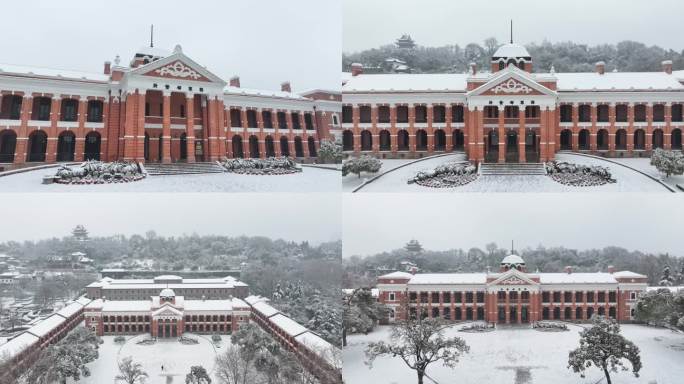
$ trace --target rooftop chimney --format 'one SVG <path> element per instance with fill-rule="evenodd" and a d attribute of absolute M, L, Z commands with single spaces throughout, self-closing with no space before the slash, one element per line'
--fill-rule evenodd
<path fill-rule="evenodd" d="M 281 83 L 281 90 L 282 92 L 286 92 L 291 93 L 291 85 L 289 81 L 288 81 Z"/>
<path fill-rule="evenodd" d="M 230 79 L 229 83 L 231 87 L 235 87 L 240 88 L 240 80 L 239 76 L 234 76 Z"/>
<path fill-rule="evenodd" d="M 599 75 L 603 75 L 605 72 L 605 62 L 601 61 L 600 61 L 595 64 L 596 71 Z"/>
<path fill-rule="evenodd" d="M 615 269 L 613 265 L 609 265 L 607 268 L 608 273 L 613 274 L 615 271 Z"/>
<path fill-rule="evenodd" d="M 661 63 L 663 71 L 667 73 L 668 74 L 672 74 L 672 61 L 670 60 L 666 60 Z"/>
<path fill-rule="evenodd" d="M 363 65 L 359 63 L 352 63 L 351 66 L 351 70 L 352 76 L 356 76 L 363 73 Z"/>
<path fill-rule="evenodd" d="M 111 74 L 111 62 L 109 61 L 105 61 L 104 66 L 104 74 L 108 74 L 107 75 Z"/>
<path fill-rule="evenodd" d="M 470 69 L 470 74 L 472 75 L 476 75 L 477 71 L 477 64 L 475 62 L 471 62 L 469 65 Z"/>
<path fill-rule="evenodd" d="M 568 266 L 564 267 L 564 272 L 568 274 L 571 274 L 572 272 L 572 268 L 571 266 Z"/>

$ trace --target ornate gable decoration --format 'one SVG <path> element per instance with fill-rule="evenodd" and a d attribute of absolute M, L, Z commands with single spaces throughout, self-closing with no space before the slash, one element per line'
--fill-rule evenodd
<path fill-rule="evenodd" d="M 503 285 L 527 285 L 527 282 L 520 278 L 515 276 L 511 276 L 509 277 L 504 279 L 498 282 L 498 284 Z"/>
<path fill-rule="evenodd" d="M 211 81 L 189 66 L 178 60 L 173 62 L 155 69 L 145 74 L 145 75 L 158 77 L 200 81 Z"/>
<path fill-rule="evenodd" d="M 533 92 L 531 88 L 517 81 L 511 78 L 506 81 L 498 85 L 491 90 L 495 94 L 503 93 L 508 94 L 515 94 L 520 93 L 529 94 Z"/>

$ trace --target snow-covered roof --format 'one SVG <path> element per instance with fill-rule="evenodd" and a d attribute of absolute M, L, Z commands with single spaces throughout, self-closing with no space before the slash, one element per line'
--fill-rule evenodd
<path fill-rule="evenodd" d="M 499 47 L 493 55 L 492 57 L 495 58 L 503 57 L 508 58 L 526 57 L 530 57 L 529 53 L 525 47 L 519 44 L 513 43 L 508 43 Z"/>
<path fill-rule="evenodd" d="M 43 337 L 53 330 L 66 321 L 64 317 L 57 315 L 53 315 L 41 321 L 32 327 L 26 331 L 38 337 Z"/>
<path fill-rule="evenodd" d="M 182 280 L 184 279 L 180 276 L 174 275 L 159 275 L 161 276 L 157 276 L 152 280 Z"/>
<path fill-rule="evenodd" d="M 20 353 L 26 349 L 33 344 L 39 341 L 39 338 L 29 333 L 25 332 L 23 333 L 4 344 L 0 345 L 0 357 L 5 356 L 14 356 Z"/>
<path fill-rule="evenodd" d="M 674 71 L 673 70 L 672 75 L 680 81 L 684 81 L 684 70 L 677 70 L 679 71 Z"/>
<path fill-rule="evenodd" d="M 250 295 L 244 299 L 244 301 L 251 305 L 253 305 L 259 302 L 268 301 L 268 299 L 264 297 L 256 295 Z"/>
<path fill-rule="evenodd" d="M 417 274 L 413 276 L 409 282 L 410 285 L 444 284 L 485 284 L 487 277 L 486 273 L 427 273 L 425 274 Z"/>
<path fill-rule="evenodd" d="M 398 271 L 380 276 L 379 277 L 379 278 L 388 279 L 410 279 L 415 276 L 414 275 L 407 272 Z"/>
<path fill-rule="evenodd" d="M 173 290 L 169 288 L 166 288 L 162 290 L 159 295 L 161 297 L 174 297 L 176 296 L 174 291 Z"/>
<path fill-rule="evenodd" d="M 351 77 L 342 88 L 344 92 L 465 92 L 467 83 L 468 74 L 361 74 Z"/>
<path fill-rule="evenodd" d="M 581 72 L 579 73 L 555 73 L 557 80 L 557 90 L 562 91 L 629 91 L 640 90 L 644 91 L 655 90 L 684 90 L 684 86 L 678 81 L 676 77 L 663 72 L 606 72 L 602 75 L 594 72 Z"/>
<path fill-rule="evenodd" d="M 233 309 L 233 304 L 232 300 L 185 300 L 184 305 L 184 311 L 229 311 Z"/>
<path fill-rule="evenodd" d="M 670 75 L 665 72 L 607 72 L 602 75 L 594 72 L 579 72 L 577 73 L 534 73 L 528 75 L 538 81 L 547 81 L 555 78 L 557 82 L 557 90 L 561 92 L 585 91 L 683 91 L 684 87 L 680 82 L 684 75 Z M 467 74 L 361 74 L 351 77 L 342 88 L 344 92 L 350 93 L 359 92 L 367 93 L 394 92 L 466 92 L 468 78 L 489 81 L 500 73 L 479 73 L 474 77 Z"/>
<path fill-rule="evenodd" d="M 102 73 L 96 73 L 52 68 L 32 66 L 14 65 L 12 64 L 0 63 L 0 75 L 19 75 L 33 77 L 44 77 L 61 78 L 75 80 L 80 80 L 104 82 L 108 82 L 110 76 Z"/>
<path fill-rule="evenodd" d="M 278 327 L 284 331 L 287 334 L 293 337 L 297 336 L 309 330 L 295 321 L 286 316 L 282 314 L 277 314 L 270 318 L 270 322 Z"/>
<path fill-rule="evenodd" d="M 524 260 L 519 256 L 514 254 L 510 254 L 512 255 L 507 255 L 501 262 L 501 264 L 525 264 Z"/>
<path fill-rule="evenodd" d="M 317 355 L 324 359 L 327 362 L 334 367 L 338 367 L 340 364 L 339 353 L 335 347 L 316 334 L 310 331 L 295 336 L 295 340 Z"/>
<path fill-rule="evenodd" d="M 254 89 L 239 87 L 226 86 L 224 89 L 224 94 L 231 95 L 257 96 L 264 97 L 271 97 L 291 99 L 300 100 L 308 100 L 308 99 L 296 93 L 280 91 L 268 90 Z"/>
<path fill-rule="evenodd" d="M 614 274 L 612 275 L 617 278 L 647 278 L 648 276 L 629 271 L 620 271 L 612 273 Z"/>
<path fill-rule="evenodd" d="M 126 301 L 108 300 L 104 301 L 101 299 L 96 299 L 89 304 L 84 308 L 100 309 L 104 312 L 148 312 L 151 308 L 151 301 L 133 300 Z"/>
<path fill-rule="evenodd" d="M 76 314 L 83 308 L 83 304 L 82 304 L 78 302 L 73 302 L 55 313 L 62 316 L 66 318 L 70 318 L 72 316 Z"/>
<path fill-rule="evenodd" d="M 275 315 L 281 312 L 279 311 L 265 302 L 261 301 L 263 302 L 258 302 L 252 305 L 252 308 L 267 318 Z"/>
<path fill-rule="evenodd" d="M 88 297 L 82 296 L 77 299 L 74 301 L 84 306 L 91 302 L 93 300 L 86 298 Z"/>
<path fill-rule="evenodd" d="M 581 284 L 588 283 L 595 284 L 593 283 L 606 284 L 614 284 L 618 282 L 612 274 L 603 272 L 587 273 L 577 273 L 573 272 L 571 273 L 539 273 L 540 283 L 543 284 Z"/>

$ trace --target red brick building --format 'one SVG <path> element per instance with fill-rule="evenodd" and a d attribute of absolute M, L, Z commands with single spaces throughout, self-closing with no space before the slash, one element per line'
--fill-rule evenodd
<path fill-rule="evenodd" d="M 226 157 L 262 157 L 286 155 L 304 160 L 316 156 L 320 140 L 330 138 L 331 132 L 339 128 L 340 93 L 333 91 L 316 90 L 302 94 L 292 93 L 290 82 L 283 82 L 280 92 L 242 88 L 238 76 L 226 82 L 184 54 L 179 45 L 172 52 L 149 47 L 139 49 L 129 66 L 122 66 L 118 57 L 113 65 L 106 61 L 102 74 L 0 64 L 0 167 L 9 168 L 23 166 L 27 163 L 48 163 L 97 159 L 105 161 L 129 160 L 167 163 L 213 161 Z"/>
<path fill-rule="evenodd" d="M 558 151 L 572 151 L 616 157 L 625 156 L 647 156 L 653 148 L 682 149 L 684 89 L 684 76 L 672 73 L 672 61 L 663 61 L 662 72 L 606 72 L 604 62 L 598 62 L 594 73 L 556 73 L 552 67 L 549 72 L 532 72 L 533 59 L 523 46 L 511 43 L 500 47 L 492 56 L 490 71 L 480 73 L 473 63 L 466 74 L 364 74 L 362 64 L 352 64 L 351 74 L 343 85 L 343 149 L 350 153 L 368 153 L 381 157 L 420 157 L 442 152 L 465 151 L 472 162 L 536 162 L 552 160 Z"/>
<path fill-rule="evenodd" d="M 610 266 L 608 272 L 585 273 L 573 272 L 569 266 L 563 273 L 528 273 L 523 258 L 512 254 L 503 259 L 498 273 L 472 273 L 412 274 L 404 272 L 396 272 L 378 277 L 379 301 L 390 307 L 389 322 L 419 315 L 456 321 L 485 321 L 489 323 L 515 324 L 530 323 L 543 320 L 588 321 L 594 314 L 608 316 L 622 322 L 633 320 L 634 310 L 638 296 L 647 290 L 647 276 L 627 271 L 615 272 Z"/>
<path fill-rule="evenodd" d="M 177 296 L 171 288 L 164 288 L 157 296 L 153 296 L 146 300 L 117 300 L 95 299 L 84 308 L 85 326 L 93 330 L 98 336 L 109 335 L 139 334 L 146 333 L 155 338 L 180 337 L 186 332 L 202 334 L 229 334 L 238 329 L 240 325 L 249 322 L 251 310 L 249 305 L 239 298 L 203 300 L 188 300 L 182 296 Z"/>

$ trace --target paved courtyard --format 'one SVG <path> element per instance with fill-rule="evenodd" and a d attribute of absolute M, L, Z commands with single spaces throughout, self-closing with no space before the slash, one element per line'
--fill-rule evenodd
<path fill-rule="evenodd" d="M 231 173 L 161 176 L 149 176 L 145 179 L 136 182 L 116 184 L 83 185 L 41 184 L 43 175 L 54 174 L 57 168 L 30 171 L 7 176 L 0 177 L 0 192 L 294 192 L 340 192 L 340 171 L 308 167 L 304 167 L 302 172 L 293 174 L 279 175 L 246 175 Z"/>
<path fill-rule="evenodd" d="M 210 336 L 205 336 L 185 334 L 199 340 L 199 344 L 193 345 L 183 345 L 174 338 L 162 339 L 152 345 L 139 345 L 135 343 L 148 335 L 128 336 L 125 344 L 114 343 L 114 336 L 102 336 L 104 343 L 99 346 L 99 358 L 87 366 L 91 369 L 91 376 L 84 378 L 77 382 L 70 380 L 69 384 L 79 383 L 90 384 L 115 383 L 114 379 L 118 372 L 118 361 L 129 356 L 135 361 L 141 363 L 149 376 L 145 384 L 156 384 L 185 383 L 185 375 L 190 372 L 190 367 L 194 365 L 201 365 L 209 372 L 213 371 L 217 354 L 221 353 L 222 347 L 231 342 L 229 336 L 222 336 L 222 341 L 217 347 L 211 341 Z"/>
<path fill-rule="evenodd" d="M 602 372 L 597 369 L 588 370 L 585 380 L 567 368 L 568 352 L 578 346 L 580 326 L 570 325 L 570 332 L 540 332 L 532 329 L 510 328 L 487 333 L 473 333 L 457 332 L 458 325 L 447 330 L 447 334 L 462 337 L 470 347 L 470 353 L 464 356 L 453 370 L 436 362 L 428 368 L 427 374 L 439 384 L 463 383 L 529 384 L 588 384 L 605 383 Z M 639 325 L 622 325 L 622 334 L 640 347 L 643 366 L 638 379 L 627 371 L 611 375 L 614 384 L 679 384 L 684 376 L 684 334 L 664 329 L 647 327 Z M 368 335 L 353 335 L 348 338 L 349 346 L 344 349 L 343 355 L 344 359 L 343 373 L 346 384 L 382 383 L 387 384 L 415 384 L 417 379 L 414 371 L 406 367 L 400 358 L 383 357 L 375 361 L 372 369 L 365 365 L 364 349 L 369 341 L 388 340 L 390 327 L 384 326 Z M 426 379 L 425 383 L 434 383 Z"/>
<path fill-rule="evenodd" d="M 440 164 L 463 159 L 461 154 L 427 158 L 397 169 L 397 166 L 410 162 L 410 160 L 383 160 L 382 176 L 361 188 L 358 192 L 450 193 L 459 192 L 578 192 L 583 193 L 606 192 L 654 192 L 669 193 L 668 189 L 656 181 L 634 170 L 602 159 L 567 153 L 560 153 L 555 156 L 557 160 L 581 164 L 604 166 L 608 168 L 617 182 L 613 184 L 591 187 L 575 187 L 563 185 L 544 175 L 505 176 L 497 175 L 479 176 L 474 182 L 460 187 L 450 188 L 431 188 L 414 184 L 408 185 L 407 181 L 420 171 L 433 169 Z M 657 178 L 659 176 L 653 167 L 649 165 L 649 159 L 621 159 L 623 163 L 645 172 Z M 349 175 L 343 178 L 342 187 L 345 192 L 350 192 L 355 188 L 363 183 L 364 179 L 371 179 L 374 175 L 362 174 L 361 180 L 355 175 Z"/>

